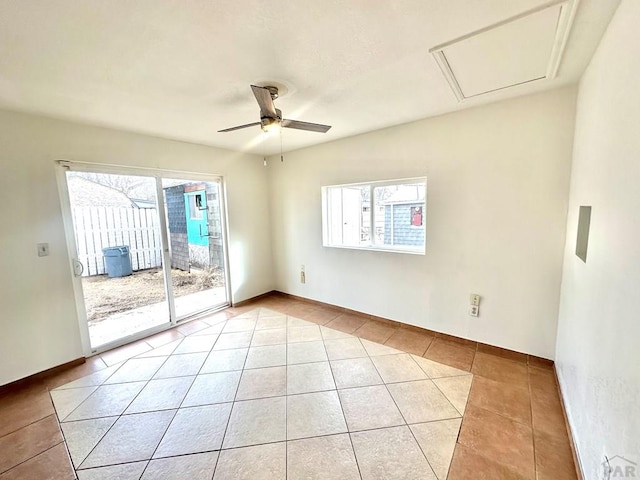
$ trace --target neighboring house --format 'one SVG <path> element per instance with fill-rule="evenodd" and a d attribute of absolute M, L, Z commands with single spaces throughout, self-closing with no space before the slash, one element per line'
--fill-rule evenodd
<path fill-rule="evenodd" d="M 189 183 L 164 188 L 166 202 L 172 263 L 172 268 L 188 271 L 193 267 L 204 269 L 224 265 L 223 256 L 221 224 L 218 197 L 218 185 L 211 183 Z"/>
<path fill-rule="evenodd" d="M 421 246 L 425 237 L 425 204 L 426 192 L 423 187 L 413 186 L 405 186 L 394 193 L 384 201 L 384 244 L 398 246 Z"/>
<path fill-rule="evenodd" d="M 96 183 L 80 176 L 68 176 L 68 188 L 70 200 L 73 207 L 94 207 L 98 206 L 105 207 L 124 207 L 133 208 L 138 206 L 126 195 L 120 191 L 110 187 Z"/>
<path fill-rule="evenodd" d="M 385 205 L 385 220 L 384 245 L 407 246 L 419 246 L 423 245 L 424 233 L 425 228 L 424 219 L 424 203 L 393 203 Z"/>

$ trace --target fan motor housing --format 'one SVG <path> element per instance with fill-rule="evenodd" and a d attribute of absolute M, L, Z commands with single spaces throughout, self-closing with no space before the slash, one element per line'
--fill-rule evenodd
<path fill-rule="evenodd" d="M 269 131 L 269 130 L 277 125 L 279 125 L 282 119 L 282 115 L 280 110 L 276 110 L 278 117 L 276 118 L 270 117 L 264 116 L 266 117 L 261 117 L 261 127 L 264 132 Z"/>
<path fill-rule="evenodd" d="M 263 88 L 266 88 L 269 92 L 271 96 L 272 100 L 276 100 L 278 98 L 279 94 L 279 92 L 278 87 L 272 86 L 266 86 Z"/>

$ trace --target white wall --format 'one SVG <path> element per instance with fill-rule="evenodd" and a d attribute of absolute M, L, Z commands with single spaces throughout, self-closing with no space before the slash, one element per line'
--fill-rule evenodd
<path fill-rule="evenodd" d="M 571 87 L 498 103 L 349 138 L 285 154 L 284 164 L 275 156 L 269 162 L 274 263 L 278 290 L 439 331 L 549 358 L 554 355 L 574 123 L 575 89 Z M 427 225 L 426 256 L 326 248 L 322 248 L 321 221 L 321 185 L 415 177 L 428 176 Z M 469 293 L 482 294 L 481 317 L 468 317 Z M 307 284 L 299 284 L 299 265 L 305 264 Z"/>
<path fill-rule="evenodd" d="M 82 352 L 54 163 L 54 159 L 63 159 L 216 174 L 223 175 L 227 184 L 231 280 L 234 301 L 239 301 L 272 290 L 271 248 L 269 241 L 269 215 L 267 203 L 267 174 L 259 157 L 218 149 L 49 119 L 42 117 L 0 111 L 0 358 L 0 385 L 80 357 Z M 38 258 L 35 245 L 40 242 L 49 242 L 51 253 L 49 257 Z"/>
<path fill-rule="evenodd" d="M 590 480 L 603 478 L 601 463 L 606 456 L 624 455 L 640 464 L 640 116 L 640 45 L 638 34 L 640 22 L 640 1 L 625 0 L 621 4 L 579 86 L 574 150 L 556 359 L 564 398 L 586 478 Z M 592 205 L 591 225 L 587 262 L 583 263 L 575 254 L 579 205 Z"/>

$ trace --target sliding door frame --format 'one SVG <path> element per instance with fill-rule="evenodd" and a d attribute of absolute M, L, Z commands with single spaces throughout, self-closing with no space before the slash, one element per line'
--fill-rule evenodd
<path fill-rule="evenodd" d="M 223 176 L 204 173 L 177 171 L 165 169 L 126 166 L 67 160 L 55 160 L 56 176 L 59 192 L 71 274 L 82 347 L 85 358 L 150 336 L 164 331 L 203 315 L 223 309 L 231 305 L 230 269 L 228 247 L 228 225 L 225 181 Z M 92 349 L 81 277 L 76 270 L 79 262 L 77 258 L 78 249 L 75 238 L 75 229 L 66 175 L 67 171 L 121 175 L 134 175 L 153 178 L 156 183 L 157 210 L 160 225 L 165 293 L 169 311 L 169 322 L 93 348 Z M 203 310 L 178 319 L 176 314 L 171 273 L 171 257 L 162 179 L 175 179 L 218 183 L 220 190 L 219 198 L 221 215 L 221 227 L 223 242 L 224 273 L 226 294 L 226 303 Z"/>

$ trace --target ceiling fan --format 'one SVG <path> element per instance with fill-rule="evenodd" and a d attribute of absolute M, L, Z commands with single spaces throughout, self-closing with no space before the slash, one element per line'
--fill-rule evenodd
<path fill-rule="evenodd" d="M 274 101 L 278 96 L 278 88 L 273 86 L 260 86 L 250 85 L 253 93 L 260 107 L 260 121 L 256 122 L 220 130 L 219 133 L 233 131 L 249 127 L 260 125 L 262 130 L 266 132 L 282 127 L 317 132 L 326 133 L 332 126 L 287 119 L 283 119 L 281 110 L 275 108 Z"/>

